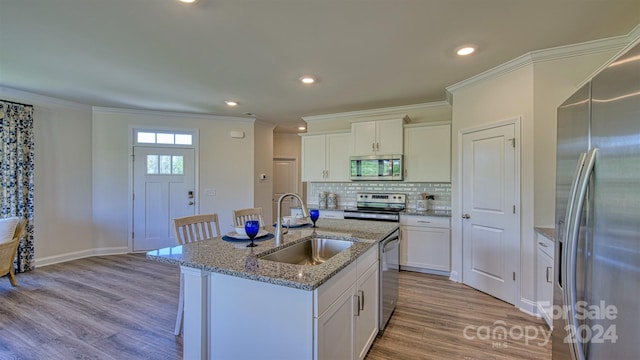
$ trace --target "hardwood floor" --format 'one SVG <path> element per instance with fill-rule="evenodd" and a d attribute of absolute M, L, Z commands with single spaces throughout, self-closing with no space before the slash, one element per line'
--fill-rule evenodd
<path fill-rule="evenodd" d="M 146 260 L 142 255 L 117 255 L 89 258 L 43 267 L 30 272 L 17 275 L 18 287 L 12 288 L 7 278 L 0 278 L 0 360 L 11 359 L 182 359 L 182 337 L 173 335 L 178 296 L 179 274 L 178 267 Z M 550 359 L 550 342 L 545 346 L 537 346 L 543 341 L 542 336 L 527 342 L 516 329 L 543 329 L 549 333 L 543 322 L 518 311 L 512 306 L 463 285 L 451 282 L 441 277 L 401 271 L 400 282 L 400 298 L 398 306 L 383 335 L 377 338 L 367 356 L 367 360 L 392 359 Z M 503 340 L 485 339 L 487 329 L 491 332 L 501 325 L 512 332 Z"/>
<path fill-rule="evenodd" d="M 146 260 L 142 255 L 118 255 L 88 258 L 39 268 L 33 271 L 17 275 L 18 286 L 12 289 L 7 278 L 0 278 L 0 359 L 180 359 L 182 352 L 182 338 L 173 335 L 178 298 L 179 282 L 179 271 L 177 267 Z"/>
<path fill-rule="evenodd" d="M 378 336 L 367 356 L 366 360 L 397 359 L 461 359 L 465 360 L 486 359 L 551 359 L 551 342 L 544 339 L 544 335 L 550 337 L 549 330 L 543 320 L 539 320 L 520 311 L 511 305 L 462 284 L 449 281 L 446 277 L 402 271 L 400 275 L 399 298 L 396 309 L 382 336 Z M 506 336 L 500 337 L 502 328 L 506 330 Z"/>

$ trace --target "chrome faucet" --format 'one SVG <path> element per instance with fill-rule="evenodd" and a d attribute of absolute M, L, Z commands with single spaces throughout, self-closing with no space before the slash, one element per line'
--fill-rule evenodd
<path fill-rule="evenodd" d="M 308 217 L 309 215 L 308 211 L 304 203 L 299 195 L 295 193 L 287 193 L 280 196 L 277 203 L 277 217 L 275 239 L 275 246 L 278 246 L 282 244 L 282 235 L 283 237 L 282 228 L 282 218 L 281 214 L 282 208 L 282 202 L 285 197 L 289 196 L 293 196 L 298 199 L 301 204 L 302 210 L 302 217 Z"/>

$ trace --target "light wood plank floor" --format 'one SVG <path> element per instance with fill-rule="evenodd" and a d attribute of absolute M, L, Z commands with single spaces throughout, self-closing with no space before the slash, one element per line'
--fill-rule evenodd
<path fill-rule="evenodd" d="M 7 278 L 0 278 L 0 360 L 10 359 L 182 359 L 182 338 L 173 335 L 178 296 L 179 272 L 177 267 L 147 260 L 141 255 L 117 255 L 89 258 L 43 267 L 27 273 L 18 274 L 18 287 L 12 289 Z M 460 284 L 453 283 L 441 277 L 401 271 L 400 282 L 400 299 L 396 310 L 384 334 L 376 339 L 367 357 L 368 360 L 391 359 L 550 359 L 550 343 L 543 347 L 537 345 L 543 339 L 530 340 L 528 346 L 523 339 L 517 340 L 518 332 L 513 332 L 514 336 L 501 341 L 477 339 L 485 334 L 479 327 L 485 326 L 493 330 L 495 321 L 504 320 L 506 330 L 518 327 L 544 327 L 543 322 L 520 312 L 512 306 Z M 464 330 L 466 326 L 475 326 L 465 333 L 475 339 L 466 340 Z"/>

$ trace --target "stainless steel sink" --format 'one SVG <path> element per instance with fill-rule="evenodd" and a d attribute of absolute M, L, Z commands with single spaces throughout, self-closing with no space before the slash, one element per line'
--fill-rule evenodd
<path fill-rule="evenodd" d="M 293 264 L 304 265 L 309 266 L 313 266 L 321 264 L 337 254 L 353 245 L 353 241 L 335 239 L 321 238 L 309 238 L 309 239 L 285 248 L 263 256 L 259 256 L 260 259 Z"/>

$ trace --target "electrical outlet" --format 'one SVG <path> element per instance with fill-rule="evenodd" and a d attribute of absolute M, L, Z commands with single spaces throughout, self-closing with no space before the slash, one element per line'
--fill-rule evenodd
<path fill-rule="evenodd" d="M 206 196 L 216 196 L 216 190 L 212 188 L 207 188 L 209 189 L 205 189 L 205 192 Z"/>

